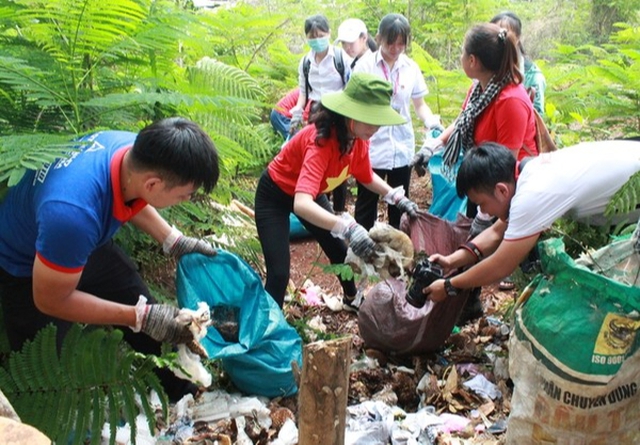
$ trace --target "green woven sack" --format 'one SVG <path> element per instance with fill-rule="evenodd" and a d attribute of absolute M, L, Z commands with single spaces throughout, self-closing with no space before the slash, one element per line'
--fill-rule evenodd
<path fill-rule="evenodd" d="M 531 285 L 535 289 L 522 308 L 516 314 L 515 333 L 519 339 L 530 342 L 534 356 L 557 375 L 569 381 L 591 384 L 605 384 L 612 379 L 626 359 L 635 353 L 640 347 L 640 340 L 637 334 L 640 329 L 640 288 L 625 285 L 578 265 L 565 253 L 563 242 L 559 239 L 551 239 L 540 243 L 543 274 L 538 276 Z M 603 249 L 612 249 L 609 245 Z M 628 272 L 637 274 L 637 270 Z"/>

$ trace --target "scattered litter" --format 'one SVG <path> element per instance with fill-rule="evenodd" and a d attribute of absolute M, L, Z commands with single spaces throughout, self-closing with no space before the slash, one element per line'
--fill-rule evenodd
<path fill-rule="evenodd" d="M 477 374 L 476 376 L 469 380 L 463 383 L 463 386 L 467 387 L 483 397 L 492 399 L 493 400 L 502 396 L 500 391 L 495 384 L 486 379 L 483 374 Z"/>

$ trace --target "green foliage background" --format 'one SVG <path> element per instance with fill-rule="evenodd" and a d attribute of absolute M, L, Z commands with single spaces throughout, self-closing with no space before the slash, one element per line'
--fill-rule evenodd
<path fill-rule="evenodd" d="M 306 15 L 325 13 L 335 31 L 341 21 L 352 16 L 363 19 L 373 36 L 381 17 L 390 12 L 401 12 L 411 21 L 413 35 L 409 52 L 424 72 L 430 91 L 426 101 L 447 125 L 456 118 L 470 81 L 459 68 L 460 49 L 466 30 L 476 23 L 487 21 L 497 12 L 511 9 L 523 19 L 523 45 L 545 74 L 547 81 L 546 119 L 561 147 L 581 141 L 640 135 L 640 0 L 354 0 L 350 1 L 268 0 L 240 2 L 211 11 L 197 9 L 186 0 L 0 0 L 0 193 L 18 182 L 27 169 L 35 169 L 70 150 L 69 139 L 104 128 L 137 131 L 154 120 L 180 114 L 199 122 L 215 141 L 222 159 L 222 178 L 214 193 L 164 212 L 165 217 L 185 232 L 196 236 L 215 235 L 223 247 L 239 254 L 261 271 L 259 247 L 249 221 L 223 207 L 233 198 L 252 206 L 256 177 L 282 144 L 269 127 L 268 116 L 272 105 L 297 82 L 297 65 L 307 49 L 302 28 Z M 162 298 L 173 299 L 173 282 L 165 280 L 175 266 L 167 262 L 154 242 L 127 226 L 117 237 L 139 263 L 143 274 Z M 635 176 L 613 201 L 611 211 L 629 209 L 638 201 L 640 177 Z M 9 377 L 2 373 L 1 389 L 6 389 Z M 603 242 L 600 238 L 587 234 L 590 243 Z M 35 366 L 23 361 L 21 367 Z M 583 230 L 569 225 L 564 229 Z"/>

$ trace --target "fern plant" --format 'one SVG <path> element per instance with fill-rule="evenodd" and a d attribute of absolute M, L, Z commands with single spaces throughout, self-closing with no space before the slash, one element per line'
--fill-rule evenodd
<path fill-rule="evenodd" d="M 612 216 L 612 215 L 628 213 L 634 210 L 640 202 L 640 172 L 636 172 L 613 196 L 607 206 L 605 214 L 607 216 Z"/>
<path fill-rule="evenodd" d="M 116 428 L 122 420 L 131 424 L 131 441 L 135 444 L 136 428 L 135 418 L 142 409 L 149 423 L 150 431 L 155 430 L 155 413 L 148 396 L 151 388 L 161 396 L 163 415 L 167 418 L 168 404 L 163 388 L 153 371 L 157 364 L 157 357 L 144 355 L 133 351 L 122 339 L 123 333 L 119 330 L 96 329 L 89 331 L 75 323 L 64 339 L 59 355 L 56 346 L 56 329 L 52 324 L 39 332 L 33 341 L 26 343 L 20 352 L 12 352 L 7 362 L 0 369 L 0 387 L 24 423 L 34 426 L 43 432 L 56 443 L 83 444 L 89 435 L 91 444 L 101 444 L 101 433 L 104 423 L 108 422 L 110 430 L 110 444 L 115 444 Z M 141 408 L 135 402 L 138 397 Z"/>

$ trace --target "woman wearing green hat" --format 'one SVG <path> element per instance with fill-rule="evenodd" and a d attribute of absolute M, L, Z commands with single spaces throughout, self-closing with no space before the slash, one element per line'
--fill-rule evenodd
<path fill-rule="evenodd" d="M 369 140 L 380 126 L 403 124 L 406 120 L 390 107 L 393 90 L 390 83 L 376 76 L 362 73 L 352 76 L 344 91 L 323 95 L 311 125 L 306 126 L 291 139 L 271 162 L 261 177 L 256 191 L 255 204 L 256 225 L 265 260 L 267 275 L 265 288 L 279 305 L 283 304 L 290 273 L 289 215 L 292 210 L 318 242 L 332 264 L 343 263 L 347 252 L 346 241 L 356 255 L 367 260 L 374 256 L 375 244 L 364 228 L 346 213 L 340 216 L 334 214 L 326 194 L 352 176 L 358 181 L 410 216 L 416 216 L 417 206 L 397 190 L 393 189 L 372 170 L 369 158 Z M 358 290 L 353 280 L 341 280 L 346 305 L 351 306 Z"/>

